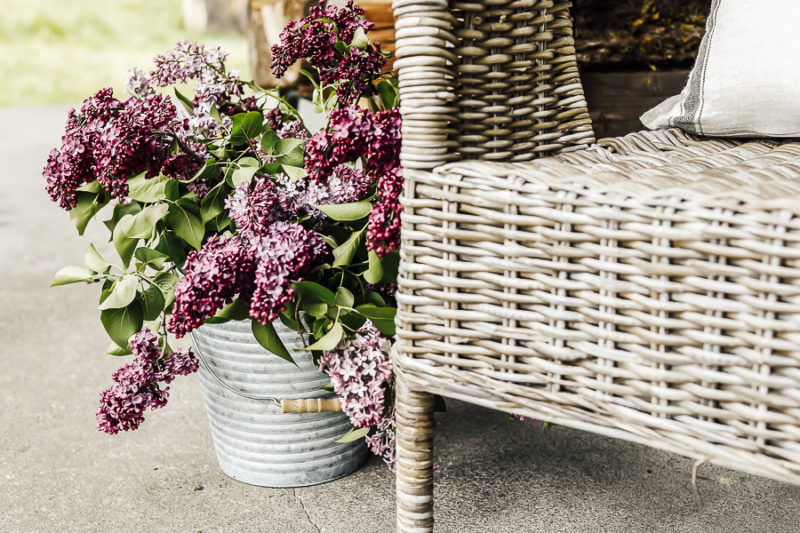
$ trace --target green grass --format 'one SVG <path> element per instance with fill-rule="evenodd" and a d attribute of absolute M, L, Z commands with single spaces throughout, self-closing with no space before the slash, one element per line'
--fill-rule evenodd
<path fill-rule="evenodd" d="M 60 103 L 78 103 L 102 87 L 112 86 L 117 96 L 123 96 L 125 74 L 134 65 L 146 71 L 152 67 L 152 58 L 182 39 L 196 40 L 208 44 L 220 44 L 230 55 L 226 67 L 241 70 L 242 79 L 250 79 L 246 37 L 233 33 L 198 33 L 183 29 L 179 0 L 0 0 L 0 106 L 29 106 Z"/>

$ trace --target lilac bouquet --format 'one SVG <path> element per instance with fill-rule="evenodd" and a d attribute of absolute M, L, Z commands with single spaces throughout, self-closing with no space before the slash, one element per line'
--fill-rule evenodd
<path fill-rule="evenodd" d="M 82 235 L 88 222 L 102 213 L 119 260 L 108 261 L 90 244 L 83 266 L 67 266 L 56 274 L 53 285 L 78 282 L 101 283 L 100 318 L 112 342 L 109 353 L 136 357 L 113 375 L 114 384 L 101 394 L 98 429 L 113 434 L 140 426 L 145 409 L 165 406 L 171 379 L 197 371 L 198 361 L 190 349 L 170 347 L 168 333 L 180 339 L 203 323 L 250 319 L 256 339 L 276 356 L 293 359 L 272 327 L 276 320 L 297 331 L 330 380 L 353 424 L 352 438 L 365 436 L 370 448 L 394 468 L 392 367 L 386 349 L 393 336 L 402 180 L 399 164 L 400 132 L 396 82 L 380 72 L 389 56 L 365 37 L 372 26 L 351 1 L 343 8 L 312 7 L 309 16 L 286 27 L 273 53 L 276 76 L 302 58 L 315 72 L 306 72 L 315 85 L 314 103 L 327 120 L 321 131 L 309 131 L 296 109 L 276 91 L 266 91 L 225 68 L 225 52 L 186 41 L 154 59 L 155 67 L 147 73 L 134 68 L 127 77 L 127 99 L 116 98 L 111 89 L 102 89 L 69 114 L 62 145 L 50 153 L 44 172 L 50 197 L 66 210 Z M 191 97 L 179 92 L 187 84 L 193 88 Z"/>

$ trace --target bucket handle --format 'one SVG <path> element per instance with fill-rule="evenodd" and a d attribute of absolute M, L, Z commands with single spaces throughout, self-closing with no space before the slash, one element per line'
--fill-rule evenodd
<path fill-rule="evenodd" d="M 226 389 L 235 394 L 254 401 L 260 401 L 271 402 L 280 407 L 282 413 L 302 413 L 342 412 L 341 404 L 338 398 L 283 399 L 267 396 L 253 395 L 233 388 L 218 375 L 202 354 L 200 349 L 196 349 L 195 352 L 201 365 L 214 379 L 217 383 Z"/>

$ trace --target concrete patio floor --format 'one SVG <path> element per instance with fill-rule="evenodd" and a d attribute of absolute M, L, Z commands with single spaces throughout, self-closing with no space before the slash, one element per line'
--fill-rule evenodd
<path fill-rule="evenodd" d="M 124 360 L 104 354 L 108 342 L 96 311 L 97 287 L 82 285 L 48 288 L 53 273 L 64 264 L 80 264 L 89 239 L 79 238 L 67 215 L 48 199 L 40 173 L 47 153 L 61 137 L 67 106 L 0 110 L 0 353 L 0 532 L 290 532 L 365 533 L 394 531 L 394 476 L 375 458 L 352 476 L 321 486 L 291 490 L 252 487 L 228 478 L 218 470 L 196 376 L 174 381 L 168 407 L 150 414 L 140 430 L 112 437 L 96 431 L 94 416 L 99 392 L 111 382 L 111 374 Z M 800 532 L 800 488 L 711 466 L 701 466 L 697 485 L 704 500 L 701 506 L 691 486 L 691 460 L 636 445 L 560 427 L 542 432 L 541 423 L 512 421 L 504 414 L 452 401 L 437 427 L 436 526 L 440 532 L 671 532 Z M 96 223 L 86 232 L 96 244 L 107 240 Z"/>

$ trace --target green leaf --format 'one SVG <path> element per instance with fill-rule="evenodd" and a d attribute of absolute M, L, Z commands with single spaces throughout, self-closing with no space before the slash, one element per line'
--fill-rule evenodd
<path fill-rule="evenodd" d="M 381 332 L 388 337 L 394 336 L 395 332 L 394 318 L 396 314 L 396 308 L 388 307 L 378 307 L 372 304 L 364 304 L 356 307 L 356 311 L 364 317 L 372 321 Z"/>
<path fill-rule="evenodd" d="M 308 172 L 304 168 L 287 165 L 281 165 L 282 169 L 293 182 L 308 176 Z"/>
<path fill-rule="evenodd" d="M 249 318 L 249 309 L 241 300 L 237 299 L 232 302 L 224 306 L 212 317 L 205 320 L 205 323 L 221 323 L 233 320 L 244 320 Z"/>
<path fill-rule="evenodd" d="M 297 167 L 302 167 L 304 163 L 304 151 L 302 146 L 298 145 L 290 151 L 282 155 L 276 156 L 276 162 L 285 165 Z M 282 141 L 299 141 L 296 139 L 282 139 Z"/>
<path fill-rule="evenodd" d="M 225 211 L 224 203 L 230 192 L 230 189 L 224 181 L 215 185 L 201 201 L 201 207 L 200 212 L 203 225 Z"/>
<path fill-rule="evenodd" d="M 129 197 L 140 202 L 151 203 L 167 199 L 166 189 L 168 185 L 172 180 L 162 175 L 149 179 L 145 179 L 145 173 L 143 172 L 138 175 L 128 180 L 127 183 L 129 187 Z"/>
<path fill-rule="evenodd" d="M 379 307 L 385 307 L 386 303 L 382 295 L 375 291 L 368 291 L 366 295 L 366 299 L 368 303 L 371 303 Z"/>
<path fill-rule="evenodd" d="M 127 347 L 123 348 L 117 345 L 116 343 L 112 342 L 109 346 L 107 350 L 107 354 L 117 356 L 122 356 L 131 354 L 131 350 Z"/>
<path fill-rule="evenodd" d="M 303 301 L 311 303 L 317 303 L 321 302 L 330 305 L 335 305 L 335 296 L 333 292 L 327 288 L 317 283 L 305 280 L 291 284 L 294 290 Z"/>
<path fill-rule="evenodd" d="M 290 316 L 291 309 L 286 308 L 279 316 L 280 321 L 288 328 L 294 331 L 298 331 L 298 325 L 296 321 Z"/>
<path fill-rule="evenodd" d="M 340 221 L 354 221 L 359 220 L 369 215 L 371 208 L 370 201 L 364 200 L 363 201 L 339 204 L 326 204 L 320 205 L 312 204 L 315 208 L 320 210 L 333 220 Z"/>
<path fill-rule="evenodd" d="M 182 104 L 189 114 L 193 114 L 193 104 L 191 100 L 180 92 L 177 88 L 174 88 L 175 95 Z"/>
<path fill-rule="evenodd" d="M 335 297 L 337 305 L 344 307 L 351 307 L 354 302 L 354 296 L 352 292 L 348 289 L 342 286 L 340 286 L 337 290 Z"/>
<path fill-rule="evenodd" d="M 169 209 L 169 205 L 165 203 L 161 203 L 146 207 L 140 212 L 134 215 L 133 222 L 128 235 L 133 238 L 148 238 L 153 234 L 153 230 L 157 222 L 163 218 L 167 213 Z"/>
<path fill-rule="evenodd" d="M 164 309 L 165 299 L 159 287 L 152 284 L 142 295 L 143 320 L 155 320 L 161 313 Z"/>
<path fill-rule="evenodd" d="M 270 323 L 263 325 L 255 320 L 252 320 L 252 330 L 254 335 L 258 341 L 265 349 L 289 362 L 294 363 L 294 361 L 275 330 L 274 326 Z"/>
<path fill-rule="evenodd" d="M 117 204 L 114 208 L 111 219 L 104 221 L 104 223 L 112 234 L 120 220 L 126 215 L 130 214 L 131 215 L 138 213 L 142 209 L 140 204 L 134 202 L 129 204 Z"/>
<path fill-rule="evenodd" d="M 369 40 L 362 26 L 358 26 L 355 31 L 352 38 L 350 45 L 358 48 L 362 50 L 366 49 L 369 44 Z"/>
<path fill-rule="evenodd" d="M 185 246 L 182 240 L 176 237 L 174 233 L 170 231 L 166 231 L 161 236 L 158 244 L 155 249 L 169 257 L 170 261 L 176 264 L 181 264 L 186 256 Z"/>
<path fill-rule="evenodd" d="M 196 180 L 207 181 L 216 181 L 222 173 L 216 161 L 213 157 L 205 161 L 203 168 L 198 171 L 190 180 L 180 180 L 186 182 L 191 182 Z"/>
<path fill-rule="evenodd" d="M 91 282 L 94 274 L 90 269 L 84 266 L 66 266 L 57 271 L 50 286 L 52 287 L 79 282 Z"/>
<path fill-rule="evenodd" d="M 316 318 L 321 318 L 327 313 L 328 309 L 328 304 L 322 303 L 305 303 L 305 301 L 302 305 L 302 309 L 309 315 Z"/>
<path fill-rule="evenodd" d="M 70 210 L 70 218 L 74 223 L 78 231 L 79 235 L 83 235 L 88 222 L 108 203 L 101 200 L 101 195 L 96 193 L 82 192 L 77 192 L 77 205 Z"/>
<path fill-rule="evenodd" d="M 333 267 L 348 266 L 351 262 L 357 250 L 364 232 L 364 228 L 354 233 L 341 245 L 332 250 L 334 257 Z"/>
<path fill-rule="evenodd" d="M 158 251 L 144 247 L 140 247 L 135 250 L 134 256 L 143 263 L 151 265 L 154 269 L 160 270 L 169 259 L 167 255 Z"/>
<path fill-rule="evenodd" d="M 164 308 L 167 309 L 174 301 L 174 288 L 179 280 L 178 276 L 175 274 L 170 272 L 166 272 L 157 275 L 153 280 L 154 283 L 161 291 L 165 301 Z"/>
<path fill-rule="evenodd" d="M 390 109 L 395 107 L 399 104 L 398 92 L 397 88 L 390 83 L 384 80 L 383 80 L 377 84 L 378 93 L 384 108 L 385 109 Z"/>
<path fill-rule="evenodd" d="M 262 136 L 261 143 L 262 150 L 269 155 L 274 155 L 277 148 L 278 144 L 281 139 L 272 129 L 266 129 Z"/>
<path fill-rule="evenodd" d="M 306 142 L 300 139 L 290 138 L 280 138 L 277 142 L 274 155 L 279 156 L 285 155 L 289 154 L 298 148 L 301 148 Z"/>
<path fill-rule="evenodd" d="M 96 180 L 95 180 L 85 183 L 76 189 L 76 191 L 86 192 L 95 194 L 100 192 L 101 188 L 99 182 Z"/>
<path fill-rule="evenodd" d="M 381 259 L 381 264 L 384 270 L 382 280 L 383 283 L 392 283 L 397 281 L 397 279 L 399 268 L 400 257 L 399 252 L 395 250 Z"/>
<path fill-rule="evenodd" d="M 196 216 L 177 204 L 173 204 L 167 215 L 167 222 L 179 237 L 197 250 L 200 250 L 205 231 L 204 226 L 200 219 Z"/>
<path fill-rule="evenodd" d="M 141 329 L 143 321 L 142 309 L 138 301 L 134 300 L 131 304 L 124 308 L 106 309 L 101 312 L 101 321 L 110 338 L 119 346 L 123 348 L 127 348 L 129 338 Z"/>
<path fill-rule="evenodd" d="M 344 332 L 342 325 L 337 322 L 333 326 L 324 336 L 308 347 L 308 351 L 319 350 L 327 351 L 336 348 L 341 340 Z"/>
<path fill-rule="evenodd" d="M 241 183 L 249 183 L 253 178 L 260 168 L 256 167 L 244 166 L 246 167 L 241 167 L 233 171 L 231 178 L 231 184 L 234 188 Z"/>
<path fill-rule="evenodd" d="M 369 427 L 362 428 L 358 428 L 352 427 L 345 435 L 335 441 L 337 443 L 346 443 L 355 441 L 365 436 L 369 433 L 370 429 Z"/>
<path fill-rule="evenodd" d="M 122 308 L 128 306 L 134 299 L 136 295 L 138 286 L 138 281 L 135 275 L 129 275 L 125 276 L 120 280 L 115 283 L 111 293 L 97 308 L 101 310 Z"/>
<path fill-rule="evenodd" d="M 230 139 L 231 145 L 237 145 L 248 144 L 250 140 L 254 139 L 262 133 L 263 129 L 263 117 L 261 113 L 257 111 L 237 114 L 232 117 L 232 125 Z"/>
<path fill-rule="evenodd" d="M 368 270 L 364 272 L 364 278 L 368 283 L 375 284 L 379 283 L 383 276 L 383 269 L 381 259 L 374 251 L 370 250 L 368 253 Z"/>
<path fill-rule="evenodd" d="M 103 259 L 101 255 L 98 253 L 93 244 L 90 244 L 84 255 L 84 261 L 87 267 L 88 267 L 94 272 L 99 273 L 103 273 L 107 272 L 111 265 Z"/>

